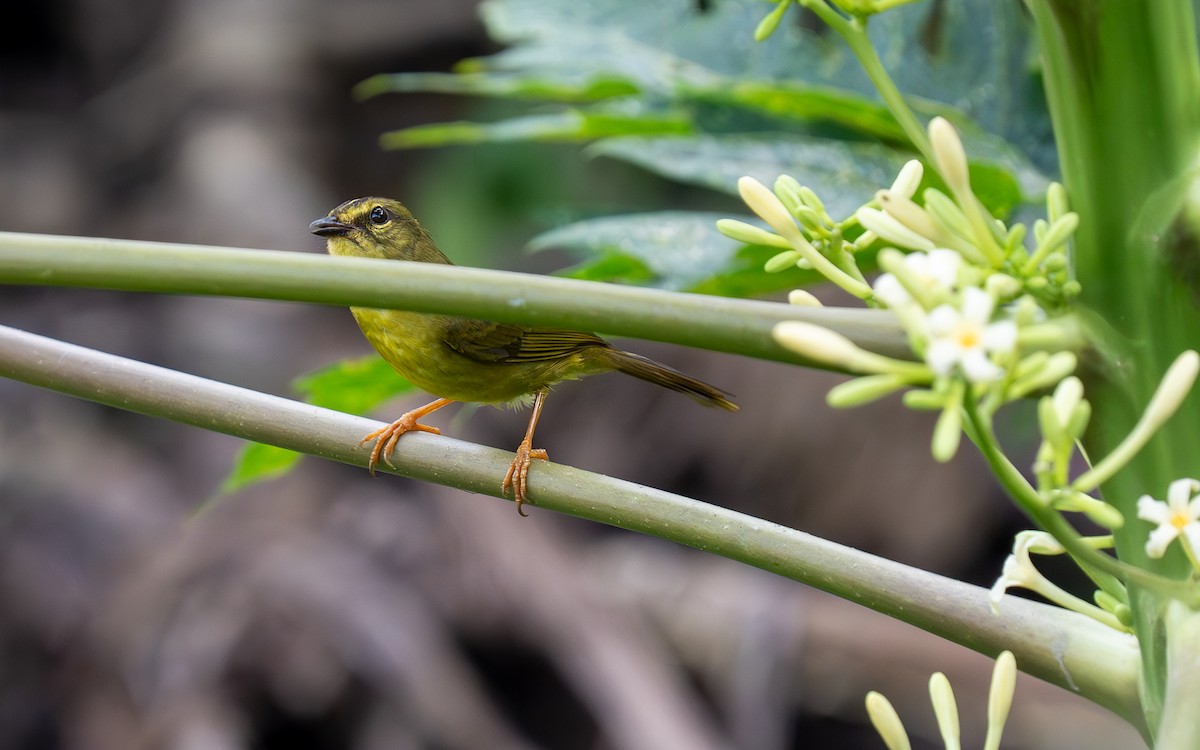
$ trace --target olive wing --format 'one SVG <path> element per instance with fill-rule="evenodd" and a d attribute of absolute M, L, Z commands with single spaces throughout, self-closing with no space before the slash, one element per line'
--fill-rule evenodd
<path fill-rule="evenodd" d="M 608 348 L 610 344 L 595 334 L 567 330 L 532 328 L 502 323 L 459 318 L 451 321 L 446 329 L 445 344 L 462 355 L 481 362 L 510 363 L 548 361 L 560 359 L 586 348 L 598 346 Z"/>

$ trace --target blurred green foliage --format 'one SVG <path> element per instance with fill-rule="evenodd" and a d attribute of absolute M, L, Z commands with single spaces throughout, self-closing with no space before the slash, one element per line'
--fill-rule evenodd
<path fill-rule="evenodd" d="M 820 23 L 795 7 L 772 38 L 755 44 L 753 30 L 771 6 L 758 0 L 665 0 L 651 4 L 635 0 L 598 0 L 584 4 L 555 0 L 487 0 L 480 8 L 491 37 L 508 47 L 495 55 L 461 61 L 453 73 L 380 74 L 357 86 L 358 97 L 407 92 L 438 92 L 523 102 L 523 109 L 492 121 L 425 124 L 382 135 L 384 148 L 527 142 L 575 142 L 588 145 L 584 154 L 623 161 L 669 181 L 734 195 L 737 177 L 748 174 L 769 185 L 780 174 L 791 174 L 818 193 L 836 219 L 844 217 L 890 183 L 903 161 L 915 155 L 851 54 Z M 876 47 L 918 114 L 947 116 L 963 131 L 977 193 L 997 216 L 1005 217 L 1022 203 L 1039 199 L 1055 166 L 1037 70 L 1032 65 L 1027 22 L 1018 3 L 968 0 L 919 4 L 872 18 L 871 31 Z M 573 270 L 579 277 L 709 293 L 756 294 L 790 288 L 808 279 L 791 274 L 752 279 L 746 260 L 755 254 L 717 235 L 706 215 L 636 213 L 589 220 L 553 230 L 532 242 L 534 248 L 562 247 L 587 259 Z M 743 283 L 721 283 L 735 274 Z"/>

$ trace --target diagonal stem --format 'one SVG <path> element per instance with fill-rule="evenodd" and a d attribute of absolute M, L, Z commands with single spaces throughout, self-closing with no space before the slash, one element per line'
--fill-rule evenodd
<path fill-rule="evenodd" d="M 994 657 L 1003 649 L 1013 650 L 1024 671 L 1083 695 L 1141 727 L 1137 696 L 1138 654 L 1134 640 L 1075 613 L 1018 598 L 1006 599 L 999 615 L 992 612 L 985 589 L 929 573 L 721 507 L 558 464 L 539 462 L 530 476 L 531 505 L 663 538 L 737 560 L 822 589 Z M 369 453 L 357 443 L 380 423 L 95 351 L 0 326 L 0 375 L 98 402 L 364 467 Z M 448 438 L 417 433 L 403 437 L 394 455 L 395 473 L 499 497 L 501 480 L 513 454 Z"/>

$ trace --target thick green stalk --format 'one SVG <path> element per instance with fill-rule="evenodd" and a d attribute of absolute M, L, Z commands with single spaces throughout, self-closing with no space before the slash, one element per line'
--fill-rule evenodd
<path fill-rule="evenodd" d="M 787 320 L 802 320 L 837 330 L 865 349 L 897 357 L 912 357 L 905 336 L 893 315 L 879 310 L 816 308 L 664 291 L 550 277 L 401 261 L 340 257 L 304 253 L 0 232 L 0 283 L 91 287 L 130 291 L 231 296 L 390 308 L 463 315 L 525 325 L 550 325 L 667 342 L 792 363 L 810 363 L 776 343 L 771 334 L 775 324 Z"/>
<path fill-rule="evenodd" d="M 1200 723 L 1197 719 L 1196 698 L 1200 691 L 1200 613 L 1177 602 L 1168 602 L 1163 615 L 1166 633 L 1167 669 L 1162 717 L 1157 729 L 1157 746 L 1163 748 L 1200 748 Z"/>
<path fill-rule="evenodd" d="M 1082 303 L 1095 315 L 1097 348 L 1109 355 L 1086 375 L 1089 398 L 1095 407 L 1087 447 L 1092 456 L 1104 456 L 1130 430 L 1166 368 L 1183 349 L 1200 347 L 1200 314 L 1195 303 L 1198 237 L 1189 192 L 1193 183 L 1200 118 L 1200 75 L 1192 3 L 1181 0 L 1026 0 L 1036 22 L 1064 181 L 1081 222 L 1075 236 L 1075 268 L 1083 289 Z M 1115 536 L 1121 559 L 1177 578 L 1185 574 L 1186 560 L 1175 551 L 1163 561 L 1150 561 L 1143 550 L 1149 527 L 1136 519 L 1135 501 L 1143 492 L 1162 498 L 1171 479 L 1200 474 L 1200 398 L 1191 397 L 1179 413 L 1131 464 L 1103 486 L 1106 498 L 1130 520 Z M 1155 727 L 1163 704 L 1167 670 L 1161 623 L 1164 601 L 1150 592 L 1131 584 L 1132 609 L 1144 656 L 1143 690 L 1147 723 Z"/>
<path fill-rule="evenodd" d="M 1006 648 L 1014 652 L 1022 670 L 1088 698 L 1140 726 L 1136 692 L 1137 652 L 1133 639 L 1078 614 L 1028 600 L 1006 597 L 998 614 L 990 609 L 987 590 L 890 561 L 728 509 L 555 463 L 537 462 L 530 474 L 532 505 L 660 537 L 733 559 L 823 589 L 993 657 Z M 0 326 L 0 375 L 106 404 L 364 467 L 369 451 L 359 447 L 360 438 L 380 423 L 134 361 Z M 417 433 L 404 436 L 394 454 L 395 473 L 487 495 L 500 496 L 500 482 L 513 454 L 440 436 Z"/>

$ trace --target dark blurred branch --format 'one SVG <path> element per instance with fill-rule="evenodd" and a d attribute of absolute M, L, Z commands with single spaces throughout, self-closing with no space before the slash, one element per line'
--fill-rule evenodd
<path fill-rule="evenodd" d="M 1080 615 L 1042 604 L 1006 596 L 999 615 L 990 610 L 987 590 L 893 562 L 760 519 L 643 486 L 552 463 L 538 464 L 530 476 L 530 490 L 537 506 L 664 538 L 740 561 L 800 581 L 884 613 L 988 655 L 1011 649 L 1024 671 L 1082 695 L 1134 722 L 1138 718 L 1136 676 L 1139 656 L 1135 640 Z M 0 375 L 117 407 L 362 466 L 368 454 L 357 443 L 379 423 L 91 350 L 0 326 Z M 499 497 L 501 480 L 512 454 L 439 436 L 415 434 L 404 437 L 394 455 L 398 474 Z"/>
<path fill-rule="evenodd" d="M 548 325 L 660 341 L 792 363 L 807 361 L 779 345 L 770 335 L 774 326 L 781 321 L 802 319 L 840 332 L 865 348 L 892 356 L 911 357 L 906 338 L 892 314 L 876 310 L 800 307 L 785 304 L 678 293 L 601 283 L 462 267 L 291 252 L 0 232 L 0 283 L 91 287 L 117 290 L 261 298 L 400 309 L 462 315 L 525 325 Z"/>

